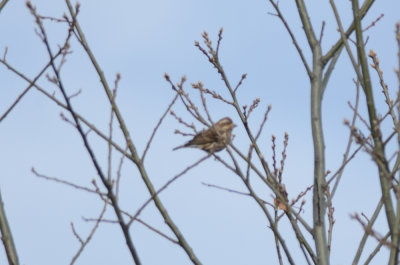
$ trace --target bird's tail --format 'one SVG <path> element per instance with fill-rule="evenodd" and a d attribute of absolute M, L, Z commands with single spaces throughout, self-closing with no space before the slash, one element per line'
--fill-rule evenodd
<path fill-rule="evenodd" d="M 179 146 L 178 146 L 172 149 L 172 151 L 173 151 L 186 147 L 186 145 L 181 145 Z"/>

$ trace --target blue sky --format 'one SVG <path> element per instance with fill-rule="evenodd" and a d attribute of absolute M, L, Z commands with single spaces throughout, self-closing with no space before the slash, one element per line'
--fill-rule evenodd
<path fill-rule="evenodd" d="M 284 179 L 291 199 L 312 183 L 313 157 L 309 112 L 310 89 L 306 73 L 287 33 L 278 18 L 267 13 L 274 11 L 268 1 L 181 1 L 92 1 L 82 0 L 78 20 L 111 86 L 118 71 L 121 75 L 117 100 L 136 146 L 142 152 L 153 128 L 175 94 L 162 76 L 167 72 L 175 84 L 185 74 L 188 80 L 185 87 L 198 100 L 196 91 L 191 90 L 190 83 L 201 80 L 206 87 L 228 95 L 219 76 L 194 44 L 205 29 L 215 44 L 219 28 L 224 28 L 220 57 L 231 83 L 235 84 L 245 72 L 248 76 L 238 93 L 240 105 L 249 105 L 257 96 L 262 100 L 249 122 L 252 128 L 256 129 L 267 106 L 273 105 L 265 130 L 259 141 L 266 158 L 271 161 L 271 134 L 277 135 L 278 150 L 281 150 L 284 132 L 288 132 L 290 137 Z M 40 173 L 88 186 L 96 175 L 78 134 L 71 125 L 60 119 L 61 109 L 35 90 L 31 90 L 7 118 L 0 123 L 0 189 L 17 247 L 21 264 L 68 264 L 79 246 L 70 228 L 70 222 L 84 237 L 93 224 L 84 222 L 81 217 L 96 217 L 103 207 L 98 197 L 55 183 L 36 178 L 30 170 L 33 166 Z M 244 191 L 242 182 L 213 159 L 208 159 L 169 187 L 161 196 L 171 216 L 180 228 L 203 264 L 276 264 L 275 245 L 267 221 L 254 201 L 246 197 L 206 187 L 200 183 L 204 182 Z M 331 256 L 332 264 L 350 264 L 362 233 L 360 225 L 348 216 L 356 211 L 370 216 L 379 198 L 380 191 L 376 169 L 367 154 L 361 153 L 347 168 L 334 201 L 336 221 Z M 36 27 L 24 1 L 10 0 L 0 15 L 0 54 L 8 47 L 7 61 L 32 79 L 47 62 L 48 58 L 43 45 L 34 31 Z M 344 118 L 350 119 L 352 113 L 346 101 L 354 101 L 355 89 L 352 80 L 355 76 L 348 59 L 343 52 L 328 85 L 323 102 L 324 129 L 328 169 L 334 172 L 340 165 L 349 132 L 343 124 Z M 73 40 L 71 53 L 61 75 L 70 94 L 82 89 L 81 94 L 72 100 L 75 108 L 100 129 L 108 131 L 109 108 L 97 76 L 80 46 Z M 173 134 L 175 129 L 185 130 L 169 115 L 154 140 L 145 164 L 154 186 L 159 187 L 189 165 L 205 155 L 202 151 L 189 149 L 172 152 L 172 148 L 186 141 L 182 136 Z M 394 95 L 398 85 L 393 69 L 398 63 L 394 31 L 395 23 L 399 21 L 400 1 L 391 0 L 374 4 L 363 24 L 368 25 L 383 13 L 383 17 L 375 27 L 365 33 L 369 38 L 366 48 L 375 50 L 380 58 L 386 82 Z M 119 227 L 111 224 L 103 224 L 76 264 L 132 264 Z M 143 264 L 188 264 L 189 260 L 181 249 L 136 223 L 131 232 Z M 121 205 L 128 211 L 134 212 L 148 197 L 136 169 L 125 161 L 121 185 Z M 320 31 L 322 20 L 326 21 L 322 45 L 325 53 L 339 37 L 328 1 L 306 1 L 316 32 Z M 0 113 L 4 112 L 27 84 L 0 65 L 1 92 Z M 308 59 L 310 52 L 293 2 L 280 1 L 280 6 Z M 60 17 L 68 11 L 64 1 L 32 1 L 41 15 Z M 237 124 L 239 119 L 231 107 L 209 100 L 214 120 L 229 115 Z M 151 205 L 142 214 L 142 219 L 170 235 L 158 212 Z M 45 21 L 54 48 L 61 44 L 65 34 L 65 25 Z M 302 263 L 302 258 L 291 230 L 284 221 L 280 225 L 289 245 Z M 92 133 L 90 139 L 105 169 L 107 146 Z M 246 151 L 248 144 L 243 126 L 237 126 L 234 144 Z M 351 5 L 347 2 L 338 4 L 345 27 L 351 22 Z M 371 70 L 377 104 L 382 114 L 385 108 L 375 73 Z M 60 97 L 56 87 L 42 77 L 38 84 Z M 189 122 L 193 121 L 182 105 L 176 104 L 173 110 Z M 261 185 L 256 187 L 263 199 L 272 201 L 272 192 Z M 304 216 L 310 222 L 312 197 L 308 196 Z M 386 233 L 385 219 L 379 218 L 377 230 L 382 234 Z M 375 247 L 377 241 L 370 239 L 366 249 L 366 254 Z M 0 247 L 0 263 L 6 263 L 5 253 Z M 384 249 L 377 261 L 386 261 Z M 365 114 L 365 104 L 361 103 L 361 113 Z M 106 217 L 114 218 L 110 208 Z M 388 123 L 384 135 L 392 128 Z M 117 153 L 114 162 L 119 160 Z"/>

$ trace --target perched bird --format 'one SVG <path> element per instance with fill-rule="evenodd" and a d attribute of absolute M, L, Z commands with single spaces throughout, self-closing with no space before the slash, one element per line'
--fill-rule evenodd
<path fill-rule="evenodd" d="M 186 147 L 193 147 L 201 149 L 209 153 L 212 153 L 220 151 L 226 147 L 230 143 L 231 139 L 231 134 L 234 127 L 236 126 L 229 117 L 225 117 L 220 120 L 208 129 L 204 129 L 193 137 L 193 139 L 189 141 L 185 144 L 177 147 L 172 150 L 175 150 Z"/>

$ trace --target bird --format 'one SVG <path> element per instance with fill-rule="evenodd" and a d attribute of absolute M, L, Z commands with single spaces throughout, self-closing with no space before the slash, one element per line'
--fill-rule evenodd
<path fill-rule="evenodd" d="M 181 148 L 190 147 L 198 148 L 203 150 L 211 154 L 212 153 L 220 151 L 224 149 L 231 141 L 231 134 L 234 127 L 236 126 L 229 117 L 225 117 L 220 120 L 209 128 L 208 129 L 204 129 L 200 132 L 195 135 L 192 140 L 189 141 L 183 145 L 176 147 L 172 150 L 176 150 Z"/>

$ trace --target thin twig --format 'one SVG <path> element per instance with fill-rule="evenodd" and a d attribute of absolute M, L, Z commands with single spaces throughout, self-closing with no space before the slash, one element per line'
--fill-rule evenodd
<path fill-rule="evenodd" d="M 337 176 L 337 178 L 334 185 L 333 186 L 330 198 L 333 198 L 335 194 L 346 165 L 354 156 L 361 148 L 362 146 L 361 144 L 358 149 L 354 152 L 352 156 L 348 159 L 351 147 L 351 146 L 353 142 L 352 132 L 350 130 L 347 146 L 343 156 L 342 164 L 338 171 L 334 174 L 328 182 L 328 186 L 331 180 Z M 354 127 L 357 119 L 358 114 L 359 100 L 359 84 L 357 81 L 356 86 L 356 93 L 355 106 L 354 108 L 352 120 L 350 125 L 352 129 Z M 329 201 L 328 199 L 328 203 L 332 203 Z"/>
<path fill-rule="evenodd" d="M 120 162 L 117 171 L 117 175 L 115 183 L 115 193 L 117 200 L 119 197 L 119 190 L 121 177 L 122 167 L 124 160 L 127 156 L 125 155 L 121 155 Z M 128 150 L 128 147 L 126 147 L 125 152 Z"/>
<path fill-rule="evenodd" d="M 83 241 L 76 231 L 72 222 L 71 221 L 71 226 L 73 233 L 78 240 L 81 244 L 80 248 L 79 249 L 73 257 L 70 263 L 70 265 L 72 265 L 76 262 L 78 258 L 90 241 L 95 233 L 100 224 L 100 222 L 102 219 L 106 211 L 107 207 L 107 202 L 105 202 L 103 208 L 98 217 L 94 225 L 86 239 Z"/>
<path fill-rule="evenodd" d="M 272 108 L 272 106 L 270 105 L 268 105 L 267 109 L 264 114 L 264 117 L 260 125 L 257 133 L 255 137 L 255 141 L 257 141 L 260 136 L 266 122 L 268 118 L 268 115 Z"/>
<path fill-rule="evenodd" d="M 0 118 L 0 123 L 3 119 L 7 118 L 6 117 L 19 102 L 27 93 L 31 88 L 35 86 L 36 83 L 39 79 L 51 65 L 51 62 L 48 62 L 36 76 L 30 81 L 28 86 L 17 98 L 11 105 L 3 114 Z M 12 67 L 11 67 L 6 60 L 7 49 L 5 49 L 5 52 L 2 60 L 1 58 L 0 61 L 3 65 L 5 65 L 10 71 Z M 54 59 L 58 58 L 62 52 L 65 47 L 63 47 L 59 49 L 59 51 L 54 55 Z"/>
<path fill-rule="evenodd" d="M 152 202 L 156 196 L 157 196 L 171 184 L 177 180 L 180 177 L 187 173 L 187 172 L 201 163 L 211 156 L 210 153 L 186 168 L 183 171 L 176 175 L 168 181 L 159 189 L 155 192 L 153 196 L 152 196 L 144 203 L 143 204 L 130 219 L 129 223 L 128 221 L 128 226 L 134 221 L 135 221 L 140 214 L 150 202 Z"/>
<path fill-rule="evenodd" d="M 233 91 L 235 92 L 233 93 L 236 93 L 238 88 L 242 85 L 242 83 L 244 80 L 245 78 L 246 80 L 247 74 L 242 74 L 241 78 L 237 85 L 236 86 Z"/>
<path fill-rule="evenodd" d="M 319 41 L 318 39 L 319 45 L 321 45 L 324 31 L 325 27 L 325 23 L 326 24 L 324 20 L 322 23 L 320 34 Z"/>
<path fill-rule="evenodd" d="M 379 23 L 379 19 L 380 21 L 384 16 L 383 12 L 381 15 L 380 13 L 380 17 L 379 15 L 375 20 L 371 22 L 371 24 L 364 29 L 363 30 L 364 32 L 375 26 L 378 21 Z"/>
<path fill-rule="evenodd" d="M 302 61 L 308 75 L 309 76 L 313 75 L 312 74 L 311 68 L 309 66 L 301 48 L 297 41 L 297 40 L 289 26 L 289 25 L 281 12 L 277 2 L 276 2 L 273 0 L 269 0 L 269 1 L 272 5 L 277 13 L 277 14 L 269 14 L 277 16 L 282 22 L 291 38 L 294 45 Z"/>
<path fill-rule="evenodd" d="M 155 135 L 162 122 L 170 111 L 172 107 L 175 103 L 179 96 L 179 95 L 177 92 L 174 98 L 173 98 L 171 102 L 168 106 L 166 110 L 160 118 L 158 122 L 154 128 L 152 133 L 148 141 L 141 157 L 142 163 L 144 160 L 146 155 L 148 150 L 149 150 L 150 146 Z"/>
<path fill-rule="evenodd" d="M 367 224 L 369 224 L 371 222 L 368 220 L 367 219 L 368 223 L 365 223 L 357 213 L 350 216 L 353 219 L 357 220 L 361 225 L 366 233 L 374 238 L 380 243 L 390 248 L 394 247 L 394 246 L 391 242 L 387 240 L 385 236 L 378 235 L 380 234 Z"/>
<path fill-rule="evenodd" d="M 95 194 L 97 195 L 98 193 L 98 191 L 91 189 L 87 187 L 81 186 L 71 182 L 54 177 L 47 176 L 39 173 L 32 167 L 31 170 L 32 173 L 37 177 L 47 180 L 52 181 L 63 184 L 64 185 L 69 186 L 78 190 L 80 190 Z M 102 193 L 102 195 L 107 195 L 104 193 Z"/>

